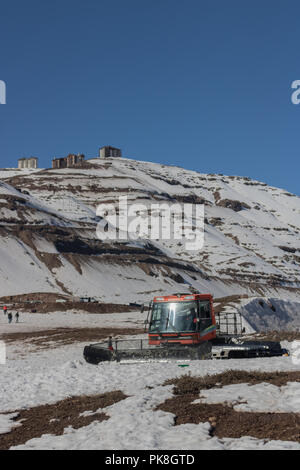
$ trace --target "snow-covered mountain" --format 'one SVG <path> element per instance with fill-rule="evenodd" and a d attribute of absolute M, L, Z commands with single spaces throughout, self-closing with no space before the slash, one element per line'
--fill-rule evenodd
<path fill-rule="evenodd" d="M 300 198 L 288 192 L 245 177 L 204 174 L 175 167 L 127 159 L 91 159 L 79 168 L 55 170 L 0 170 L 0 296 L 37 292 L 47 292 L 80 296 L 94 296 L 106 302 L 123 303 L 150 300 L 154 295 L 188 291 L 187 283 L 204 292 L 212 292 L 216 298 L 231 296 L 269 297 L 300 302 Z M 195 253 L 187 251 L 181 241 L 100 241 L 95 234 L 99 219 L 96 215 L 96 207 L 100 204 L 117 203 L 119 196 L 127 196 L 130 202 L 141 203 L 150 207 L 150 203 L 184 203 L 205 204 L 205 233 L 204 248 Z"/>

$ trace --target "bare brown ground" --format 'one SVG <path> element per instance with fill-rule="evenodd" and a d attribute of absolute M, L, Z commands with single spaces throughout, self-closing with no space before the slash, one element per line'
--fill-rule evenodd
<path fill-rule="evenodd" d="M 244 371 L 228 371 L 224 373 L 202 377 L 192 377 L 187 375 L 177 379 L 167 381 L 164 385 L 175 385 L 173 397 L 162 404 L 157 409 L 175 414 L 175 425 L 190 423 L 210 422 L 211 426 L 211 435 L 221 438 L 239 438 L 245 436 L 249 436 L 260 439 L 295 441 L 300 442 L 300 413 L 279 413 L 245 412 L 235 411 L 232 406 L 223 403 L 215 404 L 193 404 L 194 400 L 198 399 L 200 390 L 240 383 L 254 384 L 263 382 L 267 382 L 280 387 L 289 382 L 300 381 L 300 371 L 265 373 L 257 371 L 248 372 Z"/>
<path fill-rule="evenodd" d="M 40 437 L 44 434 L 50 434 L 58 436 L 63 434 L 65 429 L 70 426 L 76 429 L 86 426 L 95 421 L 99 422 L 110 419 L 105 413 L 97 411 L 101 408 L 104 408 L 127 398 L 121 391 L 115 391 L 104 394 L 91 396 L 72 397 L 50 405 L 44 405 L 24 410 L 12 411 L 18 415 L 13 419 L 16 423 L 21 422 L 21 425 L 13 429 L 8 433 L 4 434 L 0 434 L 0 450 L 8 450 L 10 447 L 24 444 L 31 439 Z M 90 411 L 96 414 L 86 416 L 79 416 L 86 411 Z"/>
<path fill-rule="evenodd" d="M 75 313 L 80 311 L 97 314 L 118 313 L 134 311 L 139 311 L 140 308 L 123 304 L 100 303 L 86 302 L 70 302 L 58 303 L 44 302 L 46 303 L 37 304 L 30 307 L 30 310 L 35 310 L 35 313 L 49 313 L 59 311 L 61 312 L 66 311 L 72 311 Z M 28 306 L 24 308 L 28 310 Z"/>
<path fill-rule="evenodd" d="M 7 305 L 9 310 L 16 310 L 28 312 L 34 311 L 34 313 L 49 313 L 59 311 L 73 310 L 74 312 L 83 311 L 90 313 L 95 313 L 99 314 L 104 313 L 115 313 L 135 311 L 139 310 L 141 308 L 133 305 L 96 302 L 79 302 L 79 300 L 72 299 L 72 296 L 68 295 L 62 295 L 54 293 L 32 293 L 28 294 L 23 294 L 11 296 L 5 296 L 0 298 L 0 306 Z"/>
<path fill-rule="evenodd" d="M 8 310 L 23 312 L 38 313 L 47 313 L 58 312 L 73 311 L 73 313 L 82 312 L 90 313 L 95 314 L 99 314 L 120 313 L 125 312 L 140 311 L 137 307 L 120 304 L 114 304 L 78 302 L 68 302 L 58 303 L 54 302 L 32 303 L 31 304 L 19 302 L 17 303 L 8 304 Z M 2 305 L 5 305 L 5 302 L 2 302 Z"/>
<path fill-rule="evenodd" d="M 134 335 L 139 334 L 144 330 L 131 328 L 111 329 L 113 328 L 58 328 L 56 329 L 43 330 L 34 332 L 24 332 L 4 334 L 0 335 L 0 339 L 8 343 L 24 341 L 28 344 L 40 349 L 50 349 L 78 342 L 99 342 L 110 336 L 115 337 L 125 335 Z"/>
<path fill-rule="evenodd" d="M 300 340 L 300 331 L 271 331 L 267 332 L 262 332 L 251 336 L 251 339 L 261 341 L 261 340 L 270 341 L 287 341 L 291 342 L 295 340 Z"/>
<path fill-rule="evenodd" d="M 175 385 L 174 391 L 174 395 L 199 394 L 200 390 L 207 390 L 213 388 L 219 388 L 228 385 L 247 383 L 251 385 L 258 384 L 264 382 L 280 387 L 285 385 L 289 382 L 300 382 L 300 371 L 274 372 L 246 371 L 242 370 L 231 370 L 218 374 L 209 375 L 202 377 L 193 377 L 188 374 L 176 379 L 171 379 L 165 382 L 164 385 Z"/>

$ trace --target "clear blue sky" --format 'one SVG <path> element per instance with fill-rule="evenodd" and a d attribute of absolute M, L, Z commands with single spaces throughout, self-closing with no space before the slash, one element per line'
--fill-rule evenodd
<path fill-rule="evenodd" d="M 0 167 L 15 166 L 18 157 L 39 156 L 41 166 L 50 167 L 52 157 L 81 152 L 88 157 L 97 156 L 99 146 L 109 144 L 123 148 L 123 156 L 177 165 L 207 173 L 214 172 L 252 177 L 299 194 L 300 154 L 300 107 L 291 103 L 291 83 L 300 78 L 299 46 L 300 42 L 299 1 L 243 0 L 50 0 L 2 0 L 0 8 L 0 79 L 7 83 L 7 105 L 0 105 Z"/>

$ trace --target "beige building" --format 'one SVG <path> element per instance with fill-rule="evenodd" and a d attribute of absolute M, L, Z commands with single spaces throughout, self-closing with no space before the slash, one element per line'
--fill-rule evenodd
<path fill-rule="evenodd" d="M 67 159 L 65 158 L 54 158 L 52 161 L 52 169 L 57 169 L 66 168 L 67 166 Z"/>
<path fill-rule="evenodd" d="M 83 162 L 85 158 L 86 157 L 82 154 L 70 154 L 66 157 L 67 159 L 67 167 L 70 168 L 74 166 Z"/>
<path fill-rule="evenodd" d="M 81 163 L 84 161 L 85 157 L 83 154 L 70 154 L 66 157 L 60 158 L 56 158 L 52 160 L 52 169 L 72 168 Z"/>
<path fill-rule="evenodd" d="M 105 146 L 101 148 L 100 149 L 99 154 L 100 158 L 120 158 L 122 157 L 122 153 L 121 149 L 116 148 L 109 146 Z"/>
<path fill-rule="evenodd" d="M 34 169 L 38 168 L 38 158 L 36 157 L 31 157 L 29 158 L 22 158 L 18 160 L 18 168 L 21 169 Z"/>

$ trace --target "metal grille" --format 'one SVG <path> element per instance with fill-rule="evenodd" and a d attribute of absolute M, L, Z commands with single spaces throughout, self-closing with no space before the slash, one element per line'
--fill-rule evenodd
<path fill-rule="evenodd" d="M 242 334 L 243 332 L 242 321 L 242 317 L 240 313 L 233 312 L 235 313 L 224 313 L 216 314 L 217 334 L 238 335 Z"/>

